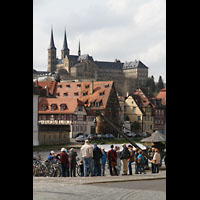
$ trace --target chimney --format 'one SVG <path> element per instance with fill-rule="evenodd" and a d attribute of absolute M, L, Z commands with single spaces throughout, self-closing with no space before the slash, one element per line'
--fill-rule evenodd
<path fill-rule="evenodd" d="M 94 90 L 94 83 L 93 79 L 90 83 L 90 95 L 92 95 Z"/>

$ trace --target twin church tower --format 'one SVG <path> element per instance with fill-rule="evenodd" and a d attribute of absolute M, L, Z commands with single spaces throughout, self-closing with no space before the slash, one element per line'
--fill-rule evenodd
<path fill-rule="evenodd" d="M 64 37 L 63 48 L 61 50 L 61 59 L 58 59 L 56 55 L 56 48 L 54 42 L 53 29 L 51 29 L 51 32 L 50 45 L 48 49 L 48 72 L 54 72 L 58 70 L 60 64 L 64 65 L 64 60 L 66 56 L 69 57 L 70 55 L 70 49 L 68 48 L 66 32 L 66 29 L 64 33 Z M 78 56 L 82 55 L 81 54 L 80 45 L 80 40 L 79 43 Z"/>

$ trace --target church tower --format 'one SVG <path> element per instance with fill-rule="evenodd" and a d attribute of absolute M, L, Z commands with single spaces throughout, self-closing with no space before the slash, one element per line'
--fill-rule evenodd
<path fill-rule="evenodd" d="M 79 43 L 78 56 L 82 55 L 81 54 L 80 45 L 80 41 L 79 39 Z"/>
<path fill-rule="evenodd" d="M 66 30 L 65 29 L 64 38 L 63 47 L 61 51 L 61 59 L 64 59 L 66 55 L 69 56 L 69 51 L 70 51 L 68 47 L 66 34 Z"/>
<path fill-rule="evenodd" d="M 57 65 L 56 60 L 56 48 L 54 44 L 53 29 L 51 29 L 51 32 L 50 45 L 48 49 L 48 72 L 55 72 L 56 70 L 56 63 Z"/>

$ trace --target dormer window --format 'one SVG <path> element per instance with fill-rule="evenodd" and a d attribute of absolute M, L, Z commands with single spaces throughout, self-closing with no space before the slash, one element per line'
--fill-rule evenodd
<path fill-rule="evenodd" d="M 57 105 L 55 104 L 51 104 L 51 111 L 53 111 L 57 109 Z"/>
<path fill-rule="evenodd" d="M 105 88 L 108 88 L 109 86 L 109 84 L 104 85 Z"/>
<path fill-rule="evenodd" d="M 83 95 L 84 96 L 88 95 L 88 92 L 84 92 Z"/>
<path fill-rule="evenodd" d="M 100 91 L 99 96 L 103 96 L 105 94 L 104 90 L 103 92 L 101 92 Z"/>
<path fill-rule="evenodd" d="M 61 104 L 60 106 L 60 110 L 63 111 L 67 109 L 67 105 L 65 104 Z"/>
<path fill-rule="evenodd" d="M 41 106 L 42 111 L 46 111 L 48 107 L 48 105 L 44 104 Z"/>

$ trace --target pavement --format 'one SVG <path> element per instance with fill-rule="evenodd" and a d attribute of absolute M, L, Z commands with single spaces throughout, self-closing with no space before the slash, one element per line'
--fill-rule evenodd
<path fill-rule="evenodd" d="M 73 184 L 77 185 L 84 184 L 92 184 L 101 183 L 118 182 L 137 181 L 145 180 L 149 180 L 166 179 L 166 170 L 160 170 L 159 173 L 156 173 L 152 174 L 151 171 L 147 170 L 146 173 L 147 174 L 137 174 L 122 176 L 123 175 L 117 176 L 109 176 L 111 175 L 103 176 L 85 177 L 33 177 L 33 183 L 43 182 L 44 183 L 63 183 L 67 182 L 69 184 Z"/>
<path fill-rule="evenodd" d="M 76 199 L 85 200 L 91 199 L 94 200 L 103 200 L 107 199 L 112 200 L 158 200 L 166 200 L 166 192 L 155 189 L 154 186 L 148 189 L 144 189 L 143 183 L 144 184 L 146 180 L 146 183 L 154 185 L 155 181 L 162 181 L 162 185 L 165 184 L 166 174 L 166 170 L 160 170 L 160 172 L 156 174 L 152 174 L 149 170 L 146 174 L 138 174 L 123 176 L 109 176 L 109 175 L 102 177 L 33 177 L 33 200 L 46 200 L 44 199 L 53 200 L 78 200 Z M 134 187 L 133 183 L 138 183 L 140 187 Z M 116 186 L 117 182 L 119 184 L 117 188 Z M 129 187 L 125 187 L 128 183 Z M 110 187 L 111 184 L 114 187 Z"/>

